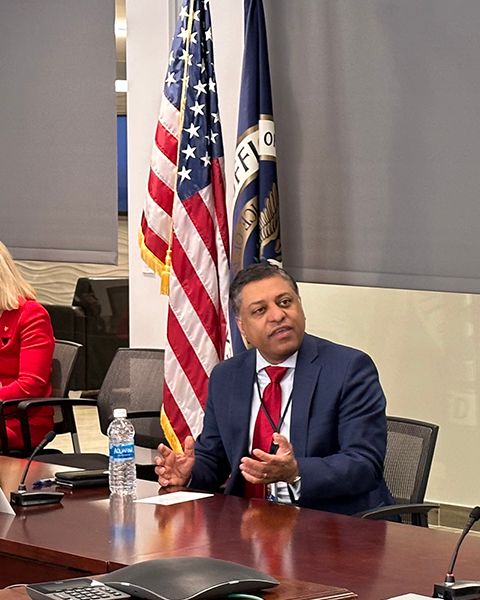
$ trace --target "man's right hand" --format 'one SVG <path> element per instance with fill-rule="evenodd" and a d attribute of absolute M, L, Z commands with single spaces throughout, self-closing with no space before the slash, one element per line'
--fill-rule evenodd
<path fill-rule="evenodd" d="M 184 448 L 184 453 L 177 453 L 163 444 L 158 445 L 159 456 L 155 456 L 155 473 L 157 474 L 159 483 L 161 487 L 174 486 L 184 486 L 188 483 L 195 462 L 194 445 L 193 437 L 189 436 L 185 439 Z"/>

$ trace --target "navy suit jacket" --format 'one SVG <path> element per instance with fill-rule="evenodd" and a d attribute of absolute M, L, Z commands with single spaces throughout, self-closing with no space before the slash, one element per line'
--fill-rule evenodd
<path fill-rule="evenodd" d="M 290 437 L 301 476 L 300 506 L 350 514 L 394 503 L 383 480 L 383 467 L 386 445 L 385 399 L 373 361 L 363 352 L 306 334 L 297 357 L 293 389 Z M 215 491 L 228 480 L 225 493 L 243 496 L 245 481 L 239 469 L 240 459 L 248 455 L 249 427 L 256 361 L 255 350 L 249 350 L 217 365 L 211 373 L 203 430 L 195 445 L 196 462 L 192 474 L 191 488 Z"/>

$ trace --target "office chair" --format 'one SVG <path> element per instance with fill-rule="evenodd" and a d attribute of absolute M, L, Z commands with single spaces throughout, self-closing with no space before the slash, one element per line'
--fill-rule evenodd
<path fill-rule="evenodd" d="M 119 348 L 108 370 L 99 392 L 97 400 L 83 398 L 65 399 L 58 400 L 59 406 L 90 405 L 97 405 L 101 430 L 106 436 L 108 426 L 113 418 L 113 409 L 118 408 L 125 408 L 135 427 L 135 445 L 155 450 L 160 442 L 167 443 L 160 425 L 160 411 L 163 393 L 164 351 L 157 349 L 137 349 Z M 37 457 L 39 461 L 74 467 L 89 469 L 108 469 L 108 456 L 96 453 L 67 453 L 60 455 L 48 455 L 48 447 L 43 455 Z M 137 476 L 148 479 L 154 479 L 153 465 L 137 465 Z M 19 412 L 26 413 L 29 407 L 49 404 L 47 399 L 40 402 L 23 401 L 19 406 Z"/>
<path fill-rule="evenodd" d="M 28 399 L 28 401 L 37 400 L 45 400 L 50 401 L 56 397 L 64 397 L 68 395 L 76 361 L 80 350 L 82 346 L 74 342 L 62 340 L 56 340 L 53 354 L 51 379 L 52 397 L 45 399 Z M 2 444 L 2 455 L 21 457 L 29 457 L 33 450 L 27 417 L 21 420 L 22 435 L 24 445 L 22 449 L 9 449 L 4 414 L 4 409 L 13 406 L 18 406 L 25 400 L 6 400 L 0 404 L 0 437 Z M 72 444 L 74 448 L 78 448 L 78 440 L 72 408 L 68 406 L 64 406 L 54 412 L 54 430 L 57 434 L 70 433 L 72 437 Z M 48 452 L 61 452 L 50 449 Z"/>
<path fill-rule="evenodd" d="M 118 348 L 127 348 L 129 344 L 129 330 L 128 326 L 129 304 L 129 278 L 105 277 L 81 277 L 77 281 L 72 304 L 83 309 L 85 313 L 85 364 L 86 390 L 97 392 L 86 397 L 95 398 Z"/>
<path fill-rule="evenodd" d="M 76 307 L 69 305 L 47 304 L 41 303 L 49 314 L 55 338 L 58 340 L 67 340 L 75 342 L 81 345 L 75 364 L 75 367 L 70 384 L 70 390 L 82 390 L 86 389 L 85 361 L 86 326 L 85 311 L 80 307 Z"/>
<path fill-rule="evenodd" d="M 402 522 L 418 526 L 428 527 L 428 512 L 434 508 L 438 508 L 438 504 L 423 503 L 438 433 L 439 425 L 398 417 L 387 417 L 387 447 L 384 468 L 384 477 L 387 485 L 397 505 L 370 510 L 356 516 L 369 519 L 382 519 L 399 516 Z"/>

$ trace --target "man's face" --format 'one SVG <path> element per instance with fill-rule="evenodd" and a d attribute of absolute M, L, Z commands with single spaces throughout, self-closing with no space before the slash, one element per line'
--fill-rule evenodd
<path fill-rule="evenodd" d="M 305 330 L 305 316 L 300 299 L 286 280 L 279 276 L 274 276 L 258 281 L 252 282 L 244 286 L 240 295 L 240 309 L 237 324 L 242 334 L 250 344 L 257 348 L 264 358 L 271 364 L 278 364 L 282 362 L 298 350 L 302 342 Z"/>

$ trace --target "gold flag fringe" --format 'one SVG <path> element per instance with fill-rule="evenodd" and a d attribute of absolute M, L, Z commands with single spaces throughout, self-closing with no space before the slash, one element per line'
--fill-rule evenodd
<path fill-rule="evenodd" d="M 166 259 L 163 271 L 161 275 L 161 294 L 169 295 L 169 286 L 171 266 L 171 247 L 167 251 Z"/>
<path fill-rule="evenodd" d="M 140 249 L 140 256 L 147 266 L 160 276 L 161 280 L 160 293 L 167 295 L 169 294 L 169 278 L 171 267 L 171 250 L 167 250 L 167 255 L 165 263 L 164 263 L 149 250 L 145 243 L 144 236 L 141 228 L 139 228 L 138 235 L 138 241 Z"/>
<path fill-rule="evenodd" d="M 184 454 L 184 452 L 180 442 L 164 410 L 164 408 L 162 405 L 161 411 L 160 422 L 166 438 L 170 446 L 175 452 Z"/>

